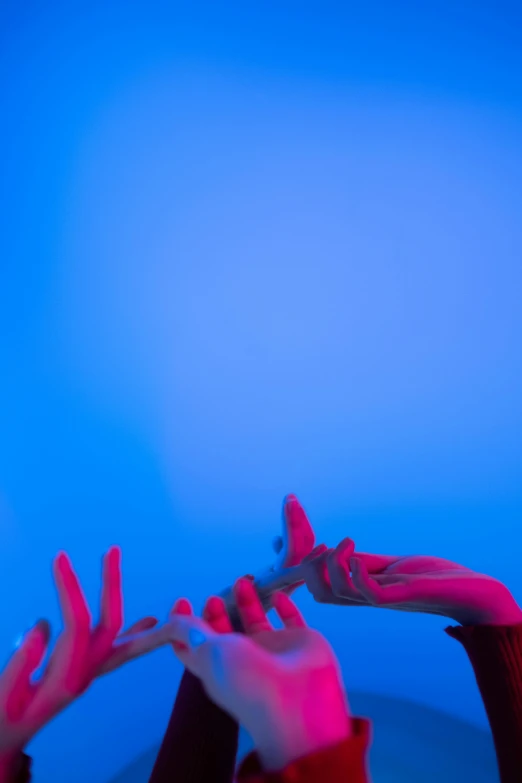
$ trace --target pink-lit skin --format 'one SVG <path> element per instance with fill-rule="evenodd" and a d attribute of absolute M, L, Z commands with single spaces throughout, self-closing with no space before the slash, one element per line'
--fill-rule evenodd
<path fill-rule="evenodd" d="M 237 719 L 251 734 L 265 770 L 280 770 L 298 758 L 338 743 L 350 736 L 351 726 L 348 707 L 336 658 L 329 644 L 319 633 L 308 628 L 298 610 L 289 597 L 282 593 L 274 595 L 274 607 L 284 626 L 283 630 L 274 630 L 268 620 L 253 586 L 248 579 L 241 579 L 234 585 L 236 600 L 246 634 L 215 632 L 209 623 L 187 614 L 178 614 L 173 621 L 173 630 L 177 640 L 176 653 L 183 664 L 201 679 L 210 698 Z M 226 615 L 225 607 L 219 608 L 219 599 L 213 599 L 213 611 Z"/>
<path fill-rule="evenodd" d="M 113 669 L 127 661 L 127 653 L 124 641 L 126 637 L 153 627 L 157 622 L 156 618 L 148 617 L 141 620 L 119 636 L 123 620 L 123 605 L 121 571 L 121 554 L 119 548 L 113 546 L 104 557 L 99 623 L 93 627 L 89 608 L 70 560 L 65 553 L 61 553 L 54 559 L 53 570 L 63 621 L 63 629 L 57 640 L 44 671 L 37 681 L 34 676 L 46 654 L 50 637 L 49 624 L 40 620 L 24 637 L 0 676 L 0 783 L 9 781 L 20 754 L 29 741 L 40 729 L 86 690 L 108 661 Z M 116 649 L 113 645 L 117 639 L 121 642 Z"/>
<path fill-rule="evenodd" d="M 509 626 L 522 623 L 522 612 L 508 588 L 498 580 L 450 561 L 430 556 L 412 555 L 403 557 L 356 552 L 353 540 L 347 537 L 333 550 L 321 544 L 307 560 L 306 585 L 317 602 L 353 606 L 367 605 L 403 611 L 418 612 L 442 615 L 463 625 Z"/>

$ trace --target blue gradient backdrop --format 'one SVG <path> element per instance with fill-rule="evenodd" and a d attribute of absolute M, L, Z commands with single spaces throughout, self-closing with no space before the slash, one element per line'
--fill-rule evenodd
<path fill-rule="evenodd" d="M 58 547 L 70 551 L 91 601 L 97 600 L 101 553 L 114 541 L 123 546 L 127 620 L 149 613 L 165 614 L 176 597 L 186 593 L 197 604 L 236 575 L 267 563 L 284 493 L 299 493 L 322 539 L 331 544 L 350 533 L 362 549 L 439 554 L 497 575 L 522 599 L 520 560 L 522 501 L 521 221 L 522 185 L 522 13 L 513 2 L 254 3 L 92 2 L 3 3 L 0 10 L 1 176 L 0 187 L 0 497 L 2 613 L 0 644 L 6 656 L 19 633 L 42 614 L 60 625 L 49 565 Z M 348 687 L 415 699 L 485 726 L 485 718 L 464 653 L 442 633 L 439 618 L 315 607 L 305 594 L 300 600 L 311 621 L 331 637 L 344 666 Z M 71 763 L 77 783 L 107 779 L 161 737 L 181 670 L 167 649 L 102 681 L 34 741 L 38 780 L 71 781 Z"/>

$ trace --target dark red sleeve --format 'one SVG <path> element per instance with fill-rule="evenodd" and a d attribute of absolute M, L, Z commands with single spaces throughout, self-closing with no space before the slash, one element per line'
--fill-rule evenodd
<path fill-rule="evenodd" d="M 9 779 L 11 783 L 30 783 L 32 777 L 31 773 L 32 761 L 31 757 L 22 752 L 21 752 L 13 759 L 13 763 L 9 771 Z"/>
<path fill-rule="evenodd" d="M 446 629 L 447 633 L 462 644 L 470 659 L 489 720 L 495 746 L 500 776 L 502 783 L 521 783 L 522 779 L 522 625 L 506 627 L 485 626 L 467 627 L 454 627 Z"/>
<path fill-rule="evenodd" d="M 235 721 L 208 698 L 199 680 L 186 670 L 180 684 L 169 724 L 160 749 L 149 783 L 229 783 L 233 782 L 238 744 L 239 727 Z"/>
<path fill-rule="evenodd" d="M 23 753 L 22 752 L 20 762 L 15 780 L 15 783 L 30 783 L 32 777 L 31 771 L 32 763 L 32 758 Z"/>
<path fill-rule="evenodd" d="M 238 771 L 238 783 L 369 783 L 370 779 L 367 767 L 367 753 L 371 736 L 371 729 L 369 721 L 358 719 L 352 719 L 352 736 L 340 744 L 309 755 L 292 763 L 281 772 L 263 772 L 257 753 L 251 753 L 243 762 Z"/>

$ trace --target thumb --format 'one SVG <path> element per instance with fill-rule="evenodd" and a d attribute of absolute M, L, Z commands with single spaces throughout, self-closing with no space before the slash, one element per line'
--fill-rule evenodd
<path fill-rule="evenodd" d="M 185 667 L 198 677 L 202 677 L 204 673 L 204 665 L 208 651 L 209 643 L 219 636 L 212 629 L 209 624 L 199 618 L 192 615 L 179 615 L 173 614 L 169 620 L 170 636 L 176 654 Z"/>

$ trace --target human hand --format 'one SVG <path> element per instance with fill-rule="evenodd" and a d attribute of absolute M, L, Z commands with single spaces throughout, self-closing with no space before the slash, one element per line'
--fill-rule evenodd
<path fill-rule="evenodd" d="M 255 587 L 262 604 L 267 611 L 271 606 L 271 596 L 278 591 L 283 591 L 289 595 L 298 587 L 304 584 L 300 570 L 300 564 L 313 549 L 315 541 L 315 534 L 304 509 L 295 495 L 290 494 L 284 498 L 282 515 L 283 535 L 273 538 L 272 546 L 277 557 L 275 562 L 271 566 L 255 576 L 249 576 Z M 234 602 L 233 588 L 229 587 L 219 595 L 224 599 L 235 628 L 239 628 L 240 624 Z"/>
<path fill-rule="evenodd" d="M 404 611 L 429 613 L 448 617 L 463 625 L 512 625 L 522 623 L 522 612 L 507 587 L 494 578 L 471 570 L 453 562 L 435 557 L 415 555 L 399 557 L 355 552 L 354 542 L 346 537 L 335 549 L 317 548 L 307 561 L 305 578 L 309 590 L 318 602 L 355 606 L 374 606 Z"/>
<path fill-rule="evenodd" d="M 188 614 L 172 616 L 171 629 L 177 644 L 176 652 L 181 662 L 201 680 L 210 698 L 243 725 L 251 735 L 266 770 L 282 769 L 295 759 L 341 741 L 350 735 L 350 720 L 337 661 L 327 641 L 317 632 L 307 628 L 300 613 L 287 595 L 278 592 L 273 598 L 274 607 L 284 626 L 284 630 L 274 630 L 268 620 L 254 588 L 250 580 L 242 579 L 235 584 L 234 593 L 246 635 L 231 633 L 231 624 L 226 631 L 216 632 L 210 623 Z M 226 618 L 225 605 L 221 602 L 220 614 Z"/>
<path fill-rule="evenodd" d="M 103 567 L 100 620 L 93 629 L 90 612 L 79 582 L 68 556 L 64 553 L 58 554 L 53 564 L 54 577 L 60 603 L 64 626 L 41 676 L 34 680 L 34 674 L 42 664 L 50 639 L 50 627 L 46 621 L 40 621 L 25 635 L 0 676 L 0 783 L 9 779 L 9 772 L 21 751 L 32 737 L 52 718 L 86 690 L 94 678 L 106 667 L 113 669 L 128 660 L 129 651 L 125 643 L 126 637 L 152 627 L 157 623 L 156 618 L 146 617 L 118 637 L 123 617 L 123 604 L 121 584 L 121 554 L 118 548 L 112 547 L 103 559 Z"/>

